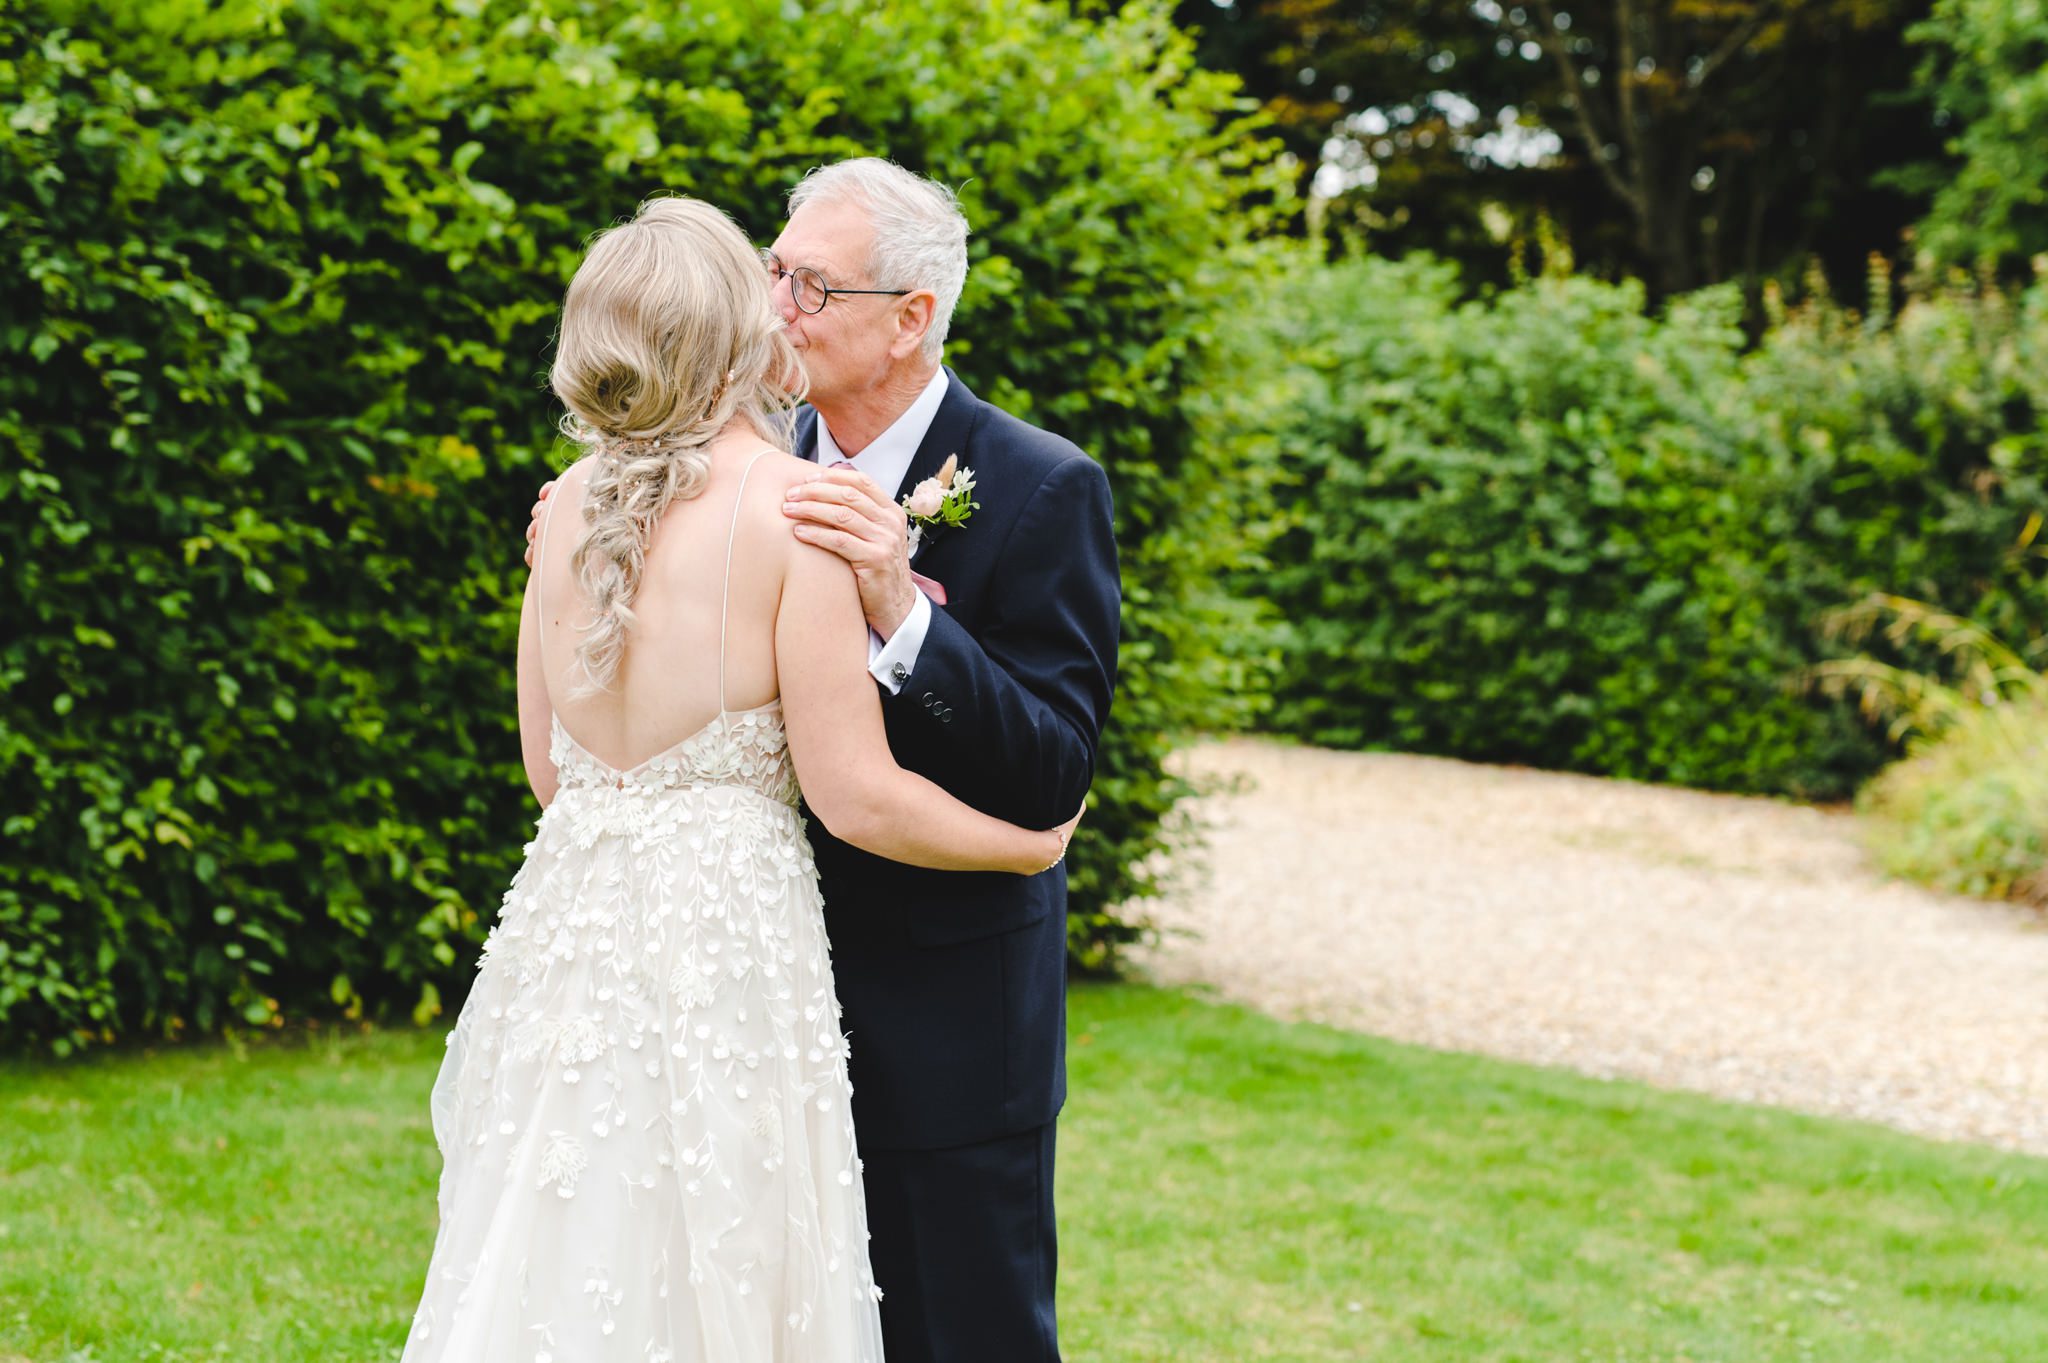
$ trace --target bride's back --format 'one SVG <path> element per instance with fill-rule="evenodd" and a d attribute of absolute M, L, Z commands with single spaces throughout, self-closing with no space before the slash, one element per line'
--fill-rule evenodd
<path fill-rule="evenodd" d="M 774 631 L 790 540 L 779 506 L 783 488 L 807 466 L 749 436 L 722 438 L 711 447 L 705 485 L 697 495 L 676 500 L 659 516 L 647 544 L 615 673 L 603 689 L 592 689 L 579 652 L 599 614 L 592 593 L 579 578 L 574 557 L 586 533 L 585 496 L 597 459 L 585 459 L 564 475 L 546 513 L 536 557 L 542 674 L 549 702 L 563 728 L 584 749 L 612 767 L 627 770 L 700 731 L 721 713 L 760 709 L 778 700 Z"/>

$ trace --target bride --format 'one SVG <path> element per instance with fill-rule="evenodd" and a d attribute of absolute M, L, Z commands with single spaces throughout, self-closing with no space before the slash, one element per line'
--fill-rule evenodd
<path fill-rule="evenodd" d="M 842 559 L 794 540 L 780 508 L 785 490 L 816 471 L 784 451 L 798 369 L 758 258 L 729 218 L 702 202 L 668 197 L 596 239 L 568 289 L 551 385 L 568 410 L 563 429 L 586 451 L 554 495 L 524 599 L 517 664 L 521 752 L 543 815 L 499 914 L 431 1096 L 441 1154 L 440 1227 L 404 1363 L 880 1363 L 882 1351 L 847 1073 L 816 877 L 796 798 L 840 838 L 887 858 L 931 868 L 1036 873 L 1059 860 L 1072 827 L 1030 831 L 982 815 L 895 764 L 887 747 L 853 575 Z"/>

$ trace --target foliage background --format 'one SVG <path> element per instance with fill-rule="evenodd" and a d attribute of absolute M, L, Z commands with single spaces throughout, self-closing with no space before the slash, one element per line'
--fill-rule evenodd
<path fill-rule="evenodd" d="M 299 1011 L 430 1016 L 453 1001 L 532 813 L 517 766 L 509 670 L 524 507 L 557 456 L 543 377 L 556 308 L 583 239 L 655 191 L 699 194 L 769 237 L 785 190 L 812 164 L 879 151 L 957 184 L 978 234 L 951 361 L 984 396 L 1080 442 L 1111 470 L 1126 583 L 1122 681 L 1091 813 L 1071 861 L 1076 961 L 1110 966 L 1191 835 L 1167 754 L 1186 733 L 1264 722 L 1299 737 L 1811 798 L 1847 796 L 1898 749 L 1810 679 L 1851 647 L 1821 629 L 1830 608 L 1890 591 L 2040 649 L 2048 556 L 2012 552 L 2048 495 L 2048 286 L 2027 282 L 2048 237 L 2038 124 L 2048 13 L 2036 0 L 1911 0 L 1770 6 L 1413 4 L 1356 11 L 1320 0 L 1094 5 L 731 0 L 680 9 L 624 0 L 0 0 L 0 619 L 0 1048 L 269 1023 Z M 2042 845 L 2033 800 L 1947 797 L 2012 789 L 1963 738 L 1866 801 L 1921 828 L 1943 884 L 2028 885 Z M 1940 650 L 1908 637 L 1872 644 L 1880 664 L 1939 672 Z"/>
<path fill-rule="evenodd" d="M 0 10 L 0 263 L 11 283 L 0 339 L 0 614 L 12 624 L 0 649 L 0 1043 L 79 1043 L 321 1009 L 433 1012 L 458 988 L 533 813 L 518 770 L 510 671 L 525 506 L 556 458 L 543 376 L 554 317 L 582 240 L 656 191 L 685 191 L 726 207 L 758 238 L 778 229 L 780 196 L 810 165 L 878 151 L 958 184 L 977 235 L 952 361 L 985 396 L 1075 439 L 1111 469 L 1126 571 L 1122 685 L 1090 816 L 1072 861 L 1076 952 L 1092 960 L 1132 932 L 1106 910 L 1150 890 L 1183 788 L 1161 766 L 1171 734 L 1246 714 L 1245 664 L 1215 643 L 1238 613 L 1213 580 L 1239 539 L 1223 474 L 1177 402 L 1202 351 L 1198 320 L 1220 305 L 1275 187 L 1228 78 L 1191 70 L 1191 44 L 1149 3 L 1085 23 L 1050 5 L 723 4 L 676 8 L 564 0 L 397 0 L 381 3 L 30 0 Z"/>
<path fill-rule="evenodd" d="M 1267 407 L 1240 412 L 1240 427 L 1278 462 L 1284 527 L 1261 585 L 1287 623 L 1275 724 L 1312 742 L 1431 752 L 1739 791 L 1842 798 L 1893 751 L 1850 708 L 1807 694 L 1806 669 L 1841 651 L 1820 630 L 1825 612 L 1874 589 L 1903 590 L 1963 615 L 2008 620 L 2040 599 L 2041 572 L 2006 573 L 2006 550 L 2044 499 L 2042 307 L 1967 289 L 1916 298 L 1899 316 L 1857 315 L 1824 300 L 1779 315 L 1760 346 L 1746 347 L 1734 291 L 1705 291 L 1648 316 L 1639 285 L 1539 278 L 1484 302 L 1457 303 L 1458 279 L 1438 263 L 1365 259 L 1282 278 L 1247 359 L 1292 376 Z M 1908 663 L 1934 656 L 1907 643 L 1889 655 Z"/>

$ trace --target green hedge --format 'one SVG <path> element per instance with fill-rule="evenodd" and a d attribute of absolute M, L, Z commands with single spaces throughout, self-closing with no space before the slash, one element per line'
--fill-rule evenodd
<path fill-rule="evenodd" d="M 654 191 L 683 190 L 726 206 L 764 240 L 778 227 L 780 195 L 812 164 L 878 151 L 956 182 L 978 234 L 952 360 L 985 395 L 1074 438 L 1111 468 L 1126 559 L 1125 675 L 1096 797 L 1074 857 L 1077 951 L 1092 960 L 1131 933 L 1108 908 L 1145 892 L 1183 789 L 1161 769 L 1169 734 L 1242 712 L 1241 665 L 1218 652 L 1211 627 L 1231 611 L 1212 581 L 1236 542 L 1222 476 L 1177 401 L 1257 213 L 1240 209 L 1272 186 L 1226 80 L 1199 74 L 1156 3 L 1085 22 L 1058 5 L 654 4 L 397 0 L 29 2 L 0 13 L 0 265 L 10 281 L 0 336 L 0 812 L 0 1044 L 85 1042 L 332 1008 L 432 1012 L 462 980 L 534 813 L 519 776 L 510 665 L 525 506 L 557 457 L 542 378 L 558 299 L 584 239 Z"/>
<path fill-rule="evenodd" d="M 1241 417 L 1241 439 L 1280 461 L 1283 529 L 1264 579 L 1290 633 L 1275 724 L 1318 743 L 1405 749 L 1743 791 L 1841 797 L 1883 760 L 1884 747 L 1847 707 L 1806 694 L 1801 671 L 1830 651 L 1816 629 L 1820 613 L 1882 586 L 1996 620 L 2000 556 L 2042 497 L 2043 319 L 1998 296 L 1920 299 L 1901 316 L 1860 319 L 1824 303 L 1781 318 L 1761 346 L 1746 352 L 1735 295 L 1707 292 L 1646 318 L 1638 287 L 1542 279 L 1486 301 L 1456 304 L 1456 279 L 1435 263 L 1366 261 L 1300 270 L 1280 281 L 1242 363 L 1294 374 L 1266 406 Z"/>

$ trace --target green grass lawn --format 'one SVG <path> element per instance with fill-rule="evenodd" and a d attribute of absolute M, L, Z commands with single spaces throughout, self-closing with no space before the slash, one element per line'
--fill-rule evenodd
<path fill-rule="evenodd" d="M 1856 1124 L 1806 1118 L 1281 1024 L 1165 991 L 1091 985 L 1073 995 L 1072 1097 L 1061 1129 L 1062 1335 L 1069 1360 L 1563 1360 L 1614 1363 L 1804 1360 L 2036 1363 L 2048 1356 L 2048 1162 L 1935 1144 Z M 0 1066 L 0 1363 L 220 1359 L 338 1363 L 395 1358 L 432 1241 L 437 1164 L 425 1113 L 439 1035 L 399 1033 L 100 1057 L 71 1066 Z"/>

